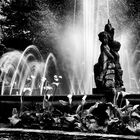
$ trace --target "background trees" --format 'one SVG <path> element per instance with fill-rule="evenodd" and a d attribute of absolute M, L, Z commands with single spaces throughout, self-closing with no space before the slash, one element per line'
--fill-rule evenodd
<path fill-rule="evenodd" d="M 1 16 L 0 20 L 1 30 L 1 44 L 2 44 L 9 48 L 12 48 L 20 50 L 24 50 L 28 45 L 33 44 L 38 45 L 40 48 L 44 46 L 43 41 L 47 39 L 48 35 L 54 27 L 53 28 L 55 21 L 55 16 L 49 11 L 48 6 L 44 0 L 38 1 L 40 0 L 3 0 L 1 3 L 0 12 L 0 16 Z"/>

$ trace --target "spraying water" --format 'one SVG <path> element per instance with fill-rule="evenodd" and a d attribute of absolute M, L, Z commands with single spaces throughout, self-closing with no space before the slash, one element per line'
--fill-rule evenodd
<path fill-rule="evenodd" d="M 45 63 L 42 77 L 40 91 L 40 95 L 42 95 L 44 82 L 48 79 L 45 78 L 48 72 L 48 68 L 49 60 L 52 59 L 56 67 L 57 67 L 56 60 L 53 54 L 51 53 L 50 53 L 47 58 Z"/>
<path fill-rule="evenodd" d="M 99 56 L 100 50 L 100 45 L 98 39 L 98 34 L 102 29 L 106 23 L 108 18 L 107 15 L 107 9 L 106 12 L 106 16 L 103 17 L 100 13 L 99 9 L 102 5 L 102 2 L 91 0 L 82 0 L 80 4 L 81 4 L 80 17 L 75 19 L 76 16 L 77 18 L 75 11 L 77 10 L 74 10 L 74 18 L 71 20 L 76 22 L 75 23 L 71 25 L 68 23 L 66 23 L 66 28 L 64 28 L 64 31 L 59 34 L 60 38 L 57 45 L 58 47 L 58 53 L 59 51 L 62 58 L 64 68 L 63 68 L 66 74 L 67 78 L 69 82 L 69 92 L 71 92 L 66 94 L 68 94 L 72 93 L 73 94 L 92 94 L 92 90 L 95 86 L 93 68 L 94 65 L 97 61 Z M 106 8 L 107 3 L 105 2 L 103 6 Z"/>
<path fill-rule="evenodd" d="M 95 27 L 94 24 L 95 26 L 95 14 L 94 16 L 95 10 L 95 1 L 91 0 L 83 0 L 83 27 L 84 25 L 83 31 L 84 29 L 83 34 L 83 52 L 84 50 L 83 59 L 83 65 L 84 65 L 83 69 L 84 79 L 86 82 L 84 82 L 84 90 L 86 94 L 92 94 L 93 82 L 93 63 L 94 49 L 96 48 L 95 43 L 95 36 L 96 36 L 94 31 Z"/>
<path fill-rule="evenodd" d="M 10 96 L 12 92 L 12 91 L 16 78 L 18 74 L 22 74 L 24 73 L 19 73 L 20 65 L 20 63 L 23 67 L 23 64 L 27 62 L 24 62 L 24 61 L 23 57 L 27 57 L 25 56 L 29 54 L 27 53 L 31 50 L 35 50 L 35 53 L 36 51 L 39 57 L 35 59 L 38 61 L 43 60 L 41 55 L 40 54 L 38 50 L 35 46 L 32 45 L 32 46 L 27 47 L 23 53 L 22 54 L 20 58 L 17 66 L 11 81 Z M 27 70 L 29 69 L 27 68 L 26 68 Z M 24 77 L 23 79 L 25 79 Z M 27 74 L 26 75 L 27 77 Z"/>
<path fill-rule="evenodd" d="M 50 61 L 52 63 L 53 61 L 54 66 L 57 67 L 56 60 L 53 54 L 51 52 L 48 56 L 46 60 L 47 61 L 44 61 L 39 51 L 34 45 L 27 47 L 23 53 L 22 52 L 14 51 L 4 54 L 0 61 L 1 74 L 2 86 L 1 91 L 1 95 L 7 94 L 8 93 L 10 95 L 21 95 L 26 93 L 28 95 L 41 95 L 43 94 L 44 82 L 40 82 L 43 78 L 47 79 L 49 77 L 48 73 L 48 69 L 50 65 Z M 47 80 L 48 82 L 49 84 L 49 80 Z M 34 91 L 37 90 L 36 92 Z M 15 91 L 16 89 L 16 93 Z"/>

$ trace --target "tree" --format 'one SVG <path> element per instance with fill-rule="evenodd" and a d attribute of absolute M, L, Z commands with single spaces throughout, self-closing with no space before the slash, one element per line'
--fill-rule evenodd
<path fill-rule="evenodd" d="M 35 40 L 42 29 L 42 26 L 39 21 L 42 19 L 42 15 L 40 15 L 40 12 L 42 2 L 40 2 L 36 0 L 3 0 L 1 3 L 1 7 L 0 14 L 2 18 L 0 20 L 1 27 L 2 33 L 2 38 L 1 43 L 5 45 L 7 47 L 24 50 L 28 45 L 33 44 L 34 44 Z"/>

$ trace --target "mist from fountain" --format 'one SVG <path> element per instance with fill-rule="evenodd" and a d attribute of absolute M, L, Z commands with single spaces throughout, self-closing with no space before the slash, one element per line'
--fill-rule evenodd
<path fill-rule="evenodd" d="M 135 51 L 134 54 L 131 54 L 130 52 L 130 48 L 127 47 L 130 47 L 131 41 L 131 35 L 130 31 L 126 31 L 120 35 L 120 40 L 119 38 L 117 39 L 121 42 L 121 46 L 122 46 L 120 50 L 120 61 L 122 65 L 122 69 L 124 70 L 123 77 L 124 83 L 126 88 L 128 92 L 133 93 L 139 93 L 140 86 L 136 76 L 137 72 L 135 71 L 138 70 L 137 66 L 139 65 L 137 64 L 133 64 L 134 58 L 135 60 L 136 54 L 139 52 Z"/>
<path fill-rule="evenodd" d="M 78 0 L 77 0 L 77 4 L 79 4 L 80 8 L 79 12 L 75 13 L 75 7 L 77 6 L 74 6 L 74 22 L 72 22 L 72 26 L 70 23 L 66 23 L 66 27 L 62 30 L 64 31 L 59 34 L 60 36 L 57 45 L 58 50 L 57 50 L 60 54 L 61 55 L 64 66 L 64 72 L 66 73 L 68 81 L 69 81 L 69 92 L 72 94 L 91 94 L 93 93 L 92 89 L 95 88 L 94 76 L 93 69 L 94 64 L 97 63 L 100 52 L 100 46 L 98 38 L 98 33 L 102 30 L 103 30 L 104 26 L 107 22 L 108 16 L 109 7 L 107 1 L 102 2 L 98 0 L 94 1 L 95 0 L 83 0 L 78 3 Z M 103 6 L 105 7 L 101 9 L 103 10 L 105 9 L 104 15 L 102 16 L 101 12 L 104 13 L 99 9 Z"/>
<path fill-rule="evenodd" d="M 98 6 L 97 2 L 92 0 L 83 0 L 78 3 L 78 2 L 76 3 L 80 5 L 79 15 L 77 17 L 77 13 L 75 13 L 76 9 L 75 11 L 76 6 L 74 6 L 74 17 L 74 22 L 70 23 L 66 23 L 65 27 L 63 29 L 63 33 L 62 30 L 59 34 L 59 39 L 56 45 L 60 56 L 63 63 L 63 67 L 62 68 L 67 78 L 68 83 L 69 87 L 69 90 L 67 94 L 92 94 L 92 89 L 94 86 L 93 63 L 94 65 L 98 57 L 96 42 L 98 36 L 97 34 L 96 21 L 97 15 L 96 17 L 97 11 L 96 10 Z"/>
<path fill-rule="evenodd" d="M 5 95 L 5 94 L 9 93 L 9 95 L 24 95 L 22 94 L 29 95 L 41 95 L 43 94 L 43 90 L 45 85 L 44 84 L 45 81 L 41 82 L 44 77 L 49 84 L 49 80 L 47 80 L 47 77 L 49 77 L 48 73 L 50 62 L 54 62 L 52 63 L 57 67 L 55 56 L 51 53 L 49 53 L 47 58 L 44 61 L 39 51 L 36 46 L 32 45 L 28 47 L 27 47 L 24 52 L 14 51 L 6 53 L 1 57 L 0 62 L 0 66 L 1 74 L 0 76 L 2 84 L 1 93 L 1 95 Z M 14 91 L 16 88 L 16 92 Z M 37 90 L 36 92 L 34 91 Z"/>

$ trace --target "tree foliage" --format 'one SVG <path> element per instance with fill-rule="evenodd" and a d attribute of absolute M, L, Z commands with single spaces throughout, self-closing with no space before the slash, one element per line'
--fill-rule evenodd
<path fill-rule="evenodd" d="M 11 47 L 13 48 L 20 49 L 24 50 L 28 45 L 32 44 L 36 44 L 38 41 L 38 40 L 42 38 L 43 34 L 45 34 L 44 36 L 46 36 L 46 32 L 45 33 L 43 32 L 45 29 L 44 25 L 49 25 L 50 19 L 49 20 L 50 14 L 48 11 L 47 6 L 44 0 L 41 1 L 37 0 L 4 0 L 1 2 L 0 13 L 1 16 L 0 21 L 2 34 L 2 38 L 1 42 L 7 47 Z M 46 16 L 47 17 L 49 18 L 46 20 L 44 20 Z"/>

